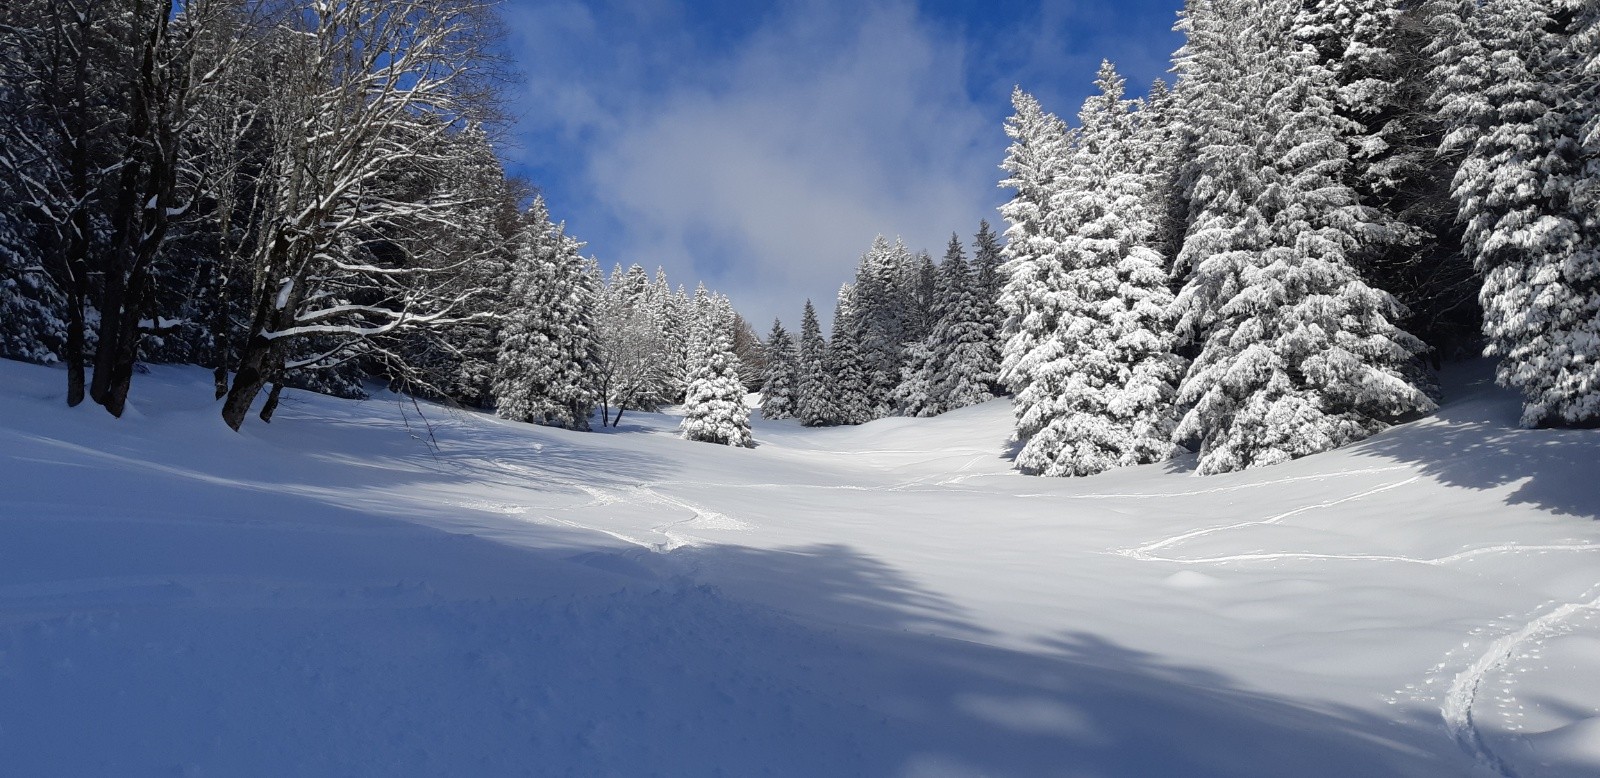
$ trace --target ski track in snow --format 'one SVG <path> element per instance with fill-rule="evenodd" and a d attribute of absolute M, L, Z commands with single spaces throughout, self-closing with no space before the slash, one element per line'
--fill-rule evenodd
<path fill-rule="evenodd" d="M 1158 555 L 1152 552 L 1193 539 L 1247 527 L 1273 525 L 1303 513 L 1347 503 L 1407 485 L 1419 480 L 1422 476 L 1413 476 L 1404 479 L 1328 501 L 1298 507 L 1263 519 L 1239 522 L 1194 530 L 1127 549 L 1118 550 L 1113 553 L 1142 561 L 1156 561 L 1186 563 L 1214 563 L 1292 558 L 1349 558 L 1342 555 L 1303 554 L 1294 552 L 1282 553 L 1257 553 L 1205 558 L 1181 558 Z M 1337 475 L 1347 475 L 1369 473 L 1374 471 L 1348 471 Z M 1354 558 L 1371 558 L 1363 555 Z"/>
<path fill-rule="evenodd" d="M 753 528 L 750 524 L 687 500 L 663 493 L 655 487 L 671 484 L 702 486 L 733 486 L 728 484 L 701 484 L 693 482 L 659 482 L 632 484 L 619 488 L 604 488 L 570 479 L 558 477 L 542 469 L 501 458 L 492 458 L 482 461 L 500 472 L 522 478 L 535 478 L 545 483 L 583 493 L 589 498 L 588 502 L 573 506 L 572 510 L 599 508 L 627 503 L 650 505 L 689 512 L 690 516 L 653 525 L 648 531 L 661 536 L 663 540 L 654 542 L 614 530 L 564 519 L 545 513 L 535 519 L 538 523 L 600 533 L 621 541 L 659 553 L 670 552 L 680 548 L 698 546 L 703 540 L 676 530 L 693 525 L 706 529 L 746 531 Z M 496 504 L 467 501 L 455 505 L 511 515 L 527 514 L 530 506 Z"/>
<path fill-rule="evenodd" d="M 1488 676 L 1521 658 L 1521 647 L 1531 642 L 1537 645 L 1544 638 L 1558 631 L 1567 620 L 1585 610 L 1600 611 L 1600 596 L 1593 596 L 1599 587 L 1589 593 L 1590 599 L 1563 604 L 1546 612 L 1490 643 L 1476 659 L 1455 675 L 1439 709 L 1446 728 L 1457 744 L 1486 768 L 1505 778 L 1517 778 L 1518 773 L 1489 747 L 1480 730 L 1475 710 L 1480 690 Z M 1174 557 L 1153 553 L 1186 541 L 1246 527 L 1276 524 L 1297 515 L 1358 500 L 1417 482 L 1422 476 L 1412 476 L 1328 501 L 1302 506 L 1262 519 L 1193 530 L 1113 553 L 1142 561 L 1154 561 L 1185 564 L 1218 564 L 1255 561 L 1302 560 L 1374 561 L 1443 566 L 1484 555 L 1562 551 L 1600 551 L 1600 545 L 1585 543 L 1555 544 L 1525 544 L 1509 543 L 1470 549 L 1433 559 L 1383 554 L 1326 554 L 1307 552 L 1261 552 L 1203 557 Z M 1370 474 L 1401 469 L 1397 467 L 1335 473 L 1330 475 Z"/>
<path fill-rule="evenodd" d="M 1588 593 L 1589 599 L 1562 604 L 1534 618 L 1515 630 L 1491 642 L 1475 660 L 1455 675 L 1441 705 L 1441 715 L 1452 738 L 1481 764 L 1507 778 L 1517 778 L 1518 773 L 1488 745 L 1479 728 L 1475 709 L 1480 690 L 1491 673 L 1501 670 L 1522 657 L 1522 647 L 1530 642 L 1538 646 L 1546 638 L 1557 633 L 1570 618 L 1584 611 L 1600 611 L 1600 585 Z"/>

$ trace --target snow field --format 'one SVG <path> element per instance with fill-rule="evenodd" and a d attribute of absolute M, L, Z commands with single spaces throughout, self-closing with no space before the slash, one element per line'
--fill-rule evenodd
<path fill-rule="evenodd" d="M 754 451 L 678 440 L 676 417 L 630 413 L 619 432 L 575 434 L 425 406 L 426 421 L 392 398 L 356 403 L 291 392 L 274 423 L 231 433 L 217 421 L 201 371 L 162 367 L 141 378 L 128 419 L 61 407 L 56 370 L 0 362 L 0 761 L 26 775 L 1459 775 L 1582 776 L 1600 771 L 1600 492 L 1600 434 L 1515 430 L 1517 402 L 1486 383 L 1487 365 L 1467 365 L 1448 377 L 1453 399 L 1436 415 L 1341 450 L 1255 471 L 1197 478 L 1186 461 L 1112 471 L 1086 480 L 1016 476 L 1005 459 L 1009 409 L 1000 401 L 939 416 L 820 430 L 757 419 Z"/>

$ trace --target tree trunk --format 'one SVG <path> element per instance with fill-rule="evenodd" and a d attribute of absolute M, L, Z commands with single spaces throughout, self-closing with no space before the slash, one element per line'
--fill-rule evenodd
<path fill-rule="evenodd" d="M 283 389 L 283 383 L 275 381 L 265 404 L 259 415 L 260 419 L 265 423 L 270 423 L 273 415 L 279 404 L 281 393 Z"/>
<path fill-rule="evenodd" d="M 276 370 L 277 350 L 272 340 L 258 335 L 253 337 L 244 350 L 235 379 L 224 403 L 222 417 L 229 427 L 235 431 L 239 430 L 254 400 Z"/>
<path fill-rule="evenodd" d="M 68 316 L 65 349 L 65 357 L 68 378 L 67 403 L 69 407 L 77 407 L 85 398 L 85 378 L 86 346 L 84 309 L 82 296 L 74 291 L 69 291 Z"/>
<path fill-rule="evenodd" d="M 210 317 L 213 359 L 213 375 L 215 399 L 222 399 L 228 391 L 228 365 L 230 353 L 230 334 L 231 322 L 228 315 L 228 302 L 227 291 L 229 275 L 225 270 L 212 286 L 202 287 L 207 290 L 206 297 L 210 304 L 214 306 Z M 225 230 L 230 221 L 224 217 L 223 222 Z"/>
<path fill-rule="evenodd" d="M 157 61 L 173 9 L 171 0 L 135 10 L 138 25 L 149 25 L 147 29 L 135 28 L 132 42 L 141 47 L 140 67 L 132 82 L 127 139 L 134 146 L 117 179 L 112 213 L 113 237 L 104 266 L 100 310 L 101 315 L 100 340 L 89 395 L 115 417 L 122 415 L 144 331 L 140 324 L 153 304 L 151 269 L 169 226 L 168 209 L 176 184 L 178 138 L 168 110 L 181 111 L 188 84 L 163 74 Z"/>

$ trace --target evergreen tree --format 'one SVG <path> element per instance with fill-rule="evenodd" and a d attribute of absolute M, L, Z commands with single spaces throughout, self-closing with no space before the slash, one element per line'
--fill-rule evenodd
<path fill-rule="evenodd" d="M 1000 301 L 1006 315 L 1001 380 L 1014 396 L 1013 409 L 1018 440 L 1030 440 L 1048 421 L 1048 409 L 1059 389 L 1041 369 L 1060 356 L 1064 344 L 1056 335 L 1066 303 L 1060 253 L 1061 226 L 1055 206 L 1066 171 L 1073 138 L 1063 121 L 1044 111 L 1033 97 L 1018 89 L 1013 92 L 1014 113 L 1005 125 L 1012 142 L 1002 167 L 1009 175 L 1000 184 L 1016 191 L 1011 200 L 1000 208 L 1003 216 L 1009 223 L 1002 267 L 1005 279 Z"/>
<path fill-rule="evenodd" d="M 663 361 L 663 373 L 665 377 L 664 396 L 670 402 L 681 402 L 686 392 L 689 375 L 690 302 L 682 285 L 673 290 L 668 283 L 664 270 L 658 269 L 653 295 L 660 305 L 660 310 L 657 316 L 664 338 L 664 347 L 661 357 Z"/>
<path fill-rule="evenodd" d="M 941 315 L 938 269 L 928 252 L 920 252 L 917 258 L 914 274 L 909 283 L 907 297 L 910 313 L 908 324 L 904 337 L 910 345 L 915 345 L 931 334 Z"/>
<path fill-rule="evenodd" d="M 1369 223 L 1362 245 L 1350 253 L 1349 261 L 1367 282 L 1394 295 L 1408 313 L 1397 323 L 1433 347 L 1435 364 L 1479 327 L 1478 309 L 1470 290 L 1477 284 L 1470 266 L 1459 250 L 1459 231 L 1451 209 L 1439 207 L 1448 201 L 1447 183 L 1450 167 L 1437 153 L 1442 130 L 1434 114 L 1418 107 L 1427 105 L 1430 62 L 1425 51 L 1433 36 L 1425 22 L 1430 12 L 1413 3 L 1410 10 L 1399 0 L 1313 0 L 1302 5 L 1295 23 L 1295 39 L 1310 47 L 1312 66 L 1325 71 L 1334 85 L 1335 132 L 1349 147 L 1349 164 L 1339 178 L 1356 192 L 1358 201 L 1368 212 Z M 1418 364 L 1409 371 L 1410 378 L 1436 393 L 1436 379 Z"/>
<path fill-rule="evenodd" d="M 983 303 L 985 279 L 970 269 L 965 259 L 964 249 L 957 236 L 952 235 L 941 269 L 944 302 L 938 323 L 929 340 L 936 360 L 932 371 L 933 393 L 940 412 L 985 402 L 995 397 L 993 389 L 997 382 L 996 338 Z"/>
<path fill-rule="evenodd" d="M 699 344 L 702 353 L 696 359 L 697 366 L 688 388 L 685 404 L 685 416 L 680 428 L 683 437 L 690 440 L 742 447 L 755 447 L 749 424 L 749 410 L 744 401 L 745 389 L 739 378 L 730 338 L 725 328 L 718 328 Z"/>
<path fill-rule="evenodd" d="M 779 320 L 775 318 L 772 330 L 765 345 L 766 361 L 761 388 L 763 417 L 767 419 L 786 419 L 795 417 L 799 409 L 800 379 L 800 365 L 794 342 Z"/>
<path fill-rule="evenodd" d="M 1566 42 L 1574 37 L 1561 18 L 1576 21 L 1582 17 L 1545 0 L 1492 0 L 1460 10 L 1452 42 L 1441 48 L 1438 103 L 1453 127 L 1445 142 L 1446 151 L 1460 149 L 1462 158 L 1452 186 L 1464 227 L 1464 246 L 1484 280 L 1480 294 L 1489 353 L 1500 357 L 1497 382 L 1522 391 L 1524 426 L 1600 424 L 1600 239 L 1584 226 L 1593 222 L 1593 210 L 1582 203 L 1594 180 L 1585 181 L 1582 158 L 1584 112 L 1594 108 L 1579 97 L 1588 80 L 1571 78 L 1591 52 L 1567 53 Z"/>
<path fill-rule="evenodd" d="M 829 377 L 831 422 L 839 424 L 859 424 L 878 418 L 873 397 L 875 385 L 863 354 L 862 339 L 868 328 L 862 324 L 856 286 L 846 283 L 839 292 L 827 357 L 827 373 Z"/>
<path fill-rule="evenodd" d="M 1163 81 L 1158 79 L 1153 83 L 1145 100 L 1140 104 L 1136 113 L 1134 134 L 1130 140 L 1131 152 L 1144 179 L 1143 194 L 1140 204 L 1149 226 L 1148 245 L 1169 265 L 1181 249 L 1184 237 L 1187 209 L 1182 183 L 1184 161 L 1190 155 L 1192 139 L 1177 94 Z"/>
<path fill-rule="evenodd" d="M 1002 265 L 1004 260 L 998 238 L 987 220 L 982 220 L 974 244 L 973 269 L 977 293 L 978 318 L 988 339 L 983 359 L 983 371 L 991 376 L 990 393 L 998 396 L 1006 391 L 1001 380 L 1001 356 L 1005 340 L 1006 314 L 1000 303 L 1004 284 Z"/>
<path fill-rule="evenodd" d="M 880 234 L 861 259 L 850 296 L 851 315 L 846 320 L 852 327 L 849 348 L 859 362 L 857 366 L 864 379 L 862 398 L 865 416 L 861 421 L 887 416 L 894 411 L 894 392 L 900 381 L 903 354 L 918 318 L 913 287 L 918 277 L 916 260 L 900 239 L 891 244 Z M 842 359 L 844 352 L 835 347 L 835 356 Z M 836 318 L 835 333 L 839 332 Z"/>
<path fill-rule="evenodd" d="M 552 224 L 543 199 L 536 199 L 528 214 L 526 230 L 520 238 L 512 273 L 510 300 L 514 304 L 502 330 L 493 388 L 497 414 L 504 418 L 587 431 L 599 391 L 596 370 L 600 360 L 599 343 L 594 333 L 597 292 L 587 263 L 579 254 L 582 245 L 564 234 L 563 227 Z"/>
<path fill-rule="evenodd" d="M 935 336 L 952 306 L 952 295 L 960 291 L 952 288 L 949 277 L 953 257 L 965 267 L 962 257 L 964 252 L 957 236 L 952 235 L 951 242 L 941 265 L 936 268 L 925 253 L 923 268 L 919 273 L 918 292 L 925 288 L 928 301 L 924 305 L 925 315 L 932 320 L 921 336 L 907 345 L 902 356 L 901 380 L 894 393 L 894 403 L 899 414 L 916 417 L 934 416 L 949 409 L 942 383 L 941 369 L 949 356 L 949 351 Z M 960 281 L 966 283 L 964 276 Z"/>
<path fill-rule="evenodd" d="M 1177 301 L 1181 330 L 1194 338 L 1200 349 L 1179 390 L 1180 405 L 1188 409 L 1177 430 L 1178 439 L 1200 442 L 1199 473 L 1208 474 L 1277 463 L 1358 440 L 1407 415 L 1432 409 L 1433 403 L 1403 376 L 1405 366 L 1424 346 L 1392 323 L 1403 312 L 1391 296 L 1362 282 L 1349 262 L 1370 222 L 1353 189 L 1340 182 L 1350 153 L 1337 131 L 1335 87 L 1326 70 L 1310 66 L 1314 53 L 1293 41 L 1285 21 L 1293 17 L 1284 1 L 1254 6 L 1244 24 L 1227 25 L 1219 3 L 1196 2 L 1188 19 L 1191 36 L 1182 70 L 1195 80 L 1193 95 L 1237 89 L 1239 114 L 1226 119 L 1214 106 L 1200 137 L 1195 193 L 1196 213 L 1181 255 L 1190 275 Z"/>
<path fill-rule="evenodd" d="M 908 346 L 903 356 L 902 379 L 893 396 L 898 415 L 914 417 L 930 417 L 948 410 L 938 396 L 937 384 L 938 356 L 935 352 L 935 344 L 932 334 Z"/>
<path fill-rule="evenodd" d="M 812 302 L 807 300 L 804 307 L 800 342 L 798 394 L 795 414 L 805 426 L 821 426 L 836 423 L 832 399 L 832 377 L 829 372 L 828 345 L 823 336 Z"/>
<path fill-rule="evenodd" d="M 1170 301 L 1162 260 L 1146 243 L 1155 230 L 1144 210 L 1146 181 L 1133 150 L 1132 102 L 1123 99 L 1123 79 L 1105 62 L 1096 81 L 1102 92 L 1085 103 L 1073 159 L 1053 206 L 1063 229 L 1058 245 L 1061 303 L 1058 330 L 1043 335 L 1050 358 L 1036 361 L 1034 388 L 1047 388 L 1051 393 L 1035 395 L 1031 429 L 1019 429 L 1018 465 L 1024 472 L 1048 475 L 1090 475 L 1116 466 L 1152 462 L 1171 456 L 1171 401 L 1177 368 L 1166 310 Z"/>

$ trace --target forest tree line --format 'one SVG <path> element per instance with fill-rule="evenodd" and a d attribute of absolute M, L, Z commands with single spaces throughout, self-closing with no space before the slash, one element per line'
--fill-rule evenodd
<path fill-rule="evenodd" d="M 284 386 L 358 396 L 367 380 L 529 421 L 579 429 L 618 422 L 625 411 L 688 401 L 687 436 L 749 446 L 744 390 L 761 388 L 765 415 L 814 425 L 859 423 L 889 415 L 930 415 L 1010 394 L 1021 470 L 1042 475 L 1084 475 L 1197 450 L 1202 474 L 1272 464 L 1348 443 L 1435 408 L 1440 361 L 1484 351 L 1499 358 L 1498 381 L 1522 392 L 1525 426 L 1596 426 L 1600 413 L 1600 4 L 1579 0 L 1188 0 L 1178 23 L 1187 40 L 1172 60 L 1175 79 L 1134 98 L 1109 62 L 1072 123 L 1018 88 L 1006 126 L 1004 241 L 983 223 L 970 248 L 954 235 L 941 261 L 879 237 L 839 293 L 827 337 L 808 301 L 796 335 L 777 322 L 763 345 L 723 296 L 675 287 L 635 266 L 603 276 L 528 185 L 507 178 L 490 140 L 496 121 L 495 9 L 483 0 L 12 0 L 0 15 L 0 357 L 64 363 L 69 405 L 91 400 L 120 416 L 140 360 L 210 366 L 224 421 L 237 429 L 257 402 L 268 419 Z"/>
<path fill-rule="evenodd" d="M 942 323 L 944 336 L 924 340 L 927 325 L 894 318 L 923 282 L 916 270 L 895 290 L 884 284 L 884 247 L 876 245 L 840 298 L 833 341 L 819 347 L 808 313 L 799 358 L 827 388 L 801 388 L 796 412 L 809 423 L 857 422 L 893 413 L 922 414 L 987 399 L 980 386 L 1012 394 L 1019 470 L 1066 477 L 1170 459 L 1185 448 L 1197 451 L 1200 474 L 1268 465 L 1344 445 L 1436 408 L 1440 362 L 1483 352 L 1499 358 L 1497 381 L 1522 393 L 1525 427 L 1600 425 L 1600 4 L 1589 0 L 1188 0 L 1177 27 L 1187 39 L 1173 59 L 1174 85 L 1157 81 L 1143 97 L 1130 98 L 1115 67 L 1104 63 L 1075 123 L 1061 119 L 1019 88 L 1014 94 L 1002 185 L 1014 194 L 1000 210 L 1007 224 L 998 275 L 998 318 Z M 979 381 L 953 375 L 952 348 L 977 357 Z M 953 242 L 947 265 L 961 276 L 959 246 Z M 995 354 L 958 343 L 1000 343 Z"/>
<path fill-rule="evenodd" d="M 754 336 L 720 296 L 666 291 L 664 277 L 645 288 L 640 268 L 605 278 L 527 184 L 507 177 L 491 143 L 503 74 L 493 49 L 500 33 L 494 2 L 467 0 L 14 0 L 0 6 L 0 356 L 65 366 L 68 405 L 91 401 L 120 417 L 140 362 L 188 363 L 212 367 L 223 420 L 237 430 L 254 406 L 269 421 L 284 386 L 362 397 L 365 381 L 469 406 L 494 407 L 515 418 L 586 428 L 595 406 L 614 425 L 624 410 L 682 400 L 704 350 L 726 347 L 730 372 L 755 355 Z"/>

